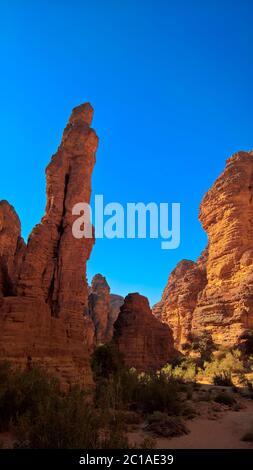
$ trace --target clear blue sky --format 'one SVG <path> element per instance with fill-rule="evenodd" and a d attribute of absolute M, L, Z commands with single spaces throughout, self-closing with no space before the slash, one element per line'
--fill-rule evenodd
<path fill-rule="evenodd" d="M 148 296 L 152 304 L 159 299 L 170 272 L 181 258 L 196 259 L 206 244 L 206 237 L 198 221 L 198 208 L 203 195 L 223 169 L 226 158 L 239 149 L 250 150 L 253 146 L 253 27 L 253 2 L 246 0 L 192 0 L 117 0 L 78 0 L 0 0 L 0 50 L 1 54 L 0 97 L 1 106 L 0 121 L 1 182 L 0 199 L 7 199 L 14 205 L 22 221 L 23 236 L 27 237 L 32 228 L 41 218 L 45 203 L 45 182 L 44 169 L 58 146 L 62 131 L 73 107 L 88 100 L 96 108 L 93 125 L 101 139 L 93 179 L 93 193 L 104 194 L 106 202 L 180 202 L 182 206 L 181 247 L 174 251 L 162 251 L 158 240 L 98 240 L 92 253 L 88 268 L 89 279 L 94 273 L 101 272 L 106 276 L 113 292 L 125 295 L 129 292 L 138 291 Z"/>

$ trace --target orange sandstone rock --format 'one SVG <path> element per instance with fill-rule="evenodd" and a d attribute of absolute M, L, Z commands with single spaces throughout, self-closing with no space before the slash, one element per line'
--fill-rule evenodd
<path fill-rule="evenodd" d="M 200 207 L 199 218 L 208 236 L 208 248 L 196 263 L 188 261 L 182 261 L 171 274 L 166 288 L 160 303 L 154 307 L 154 313 L 171 326 L 177 347 L 182 348 L 190 333 L 198 336 L 209 332 L 215 344 L 227 347 L 232 347 L 239 344 L 253 329 L 253 174 L 253 152 L 238 152 L 228 160 L 224 171 L 204 197 Z"/>
<path fill-rule="evenodd" d="M 8 202 L 3 200 L 4 201 L 0 201 L 0 296 L 7 296 L 14 295 L 16 292 L 17 283 L 25 251 L 25 244 L 21 236 L 21 230 L 20 221 L 13 207 Z"/>
<path fill-rule="evenodd" d="M 175 353 L 173 345 L 173 340 L 171 330 L 167 325 L 160 322 L 152 313 L 147 298 L 137 293 L 127 295 L 124 303 L 121 308 L 119 316 L 114 325 L 114 334 L 113 339 L 119 350 L 123 355 L 126 367 L 133 367 L 140 371 L 155 370 L 162 367 L 174 357 Z"/>
<path fill-rule="evenodd" d="M 101 344 L 111 341 L 113 334 L 113 325 L 117 318 L 119 313 L 120 307 L 123 304 L 124 300 L 121 296 L 110 294 L 110 288 L 105 277 L 100 274 L 96 274 L 92 280 L 89 296 L 89 313 L 95 327 L 95 336 L 96 344 Z"/>
<path fill-rule="evenodd" d="M 88 318 L 88 289 L 86 277 L 86 263 L 89 258 L 94 239 L 75 239 L 72 234 L 72 207 L 79 202 L 90 202 L 91 178 L 98 141 L 96 134 L 90 127 L 93 111 L 90 104 L 84 104 L 74 109 L 63 135 L 61 144 L 46 170 L 47 192 L 46 212 L 40 223 L 33 230 L 29 238 L 23 261 L 17 274 L 10 268 L 15 263 L 14 246 L 20 238 L 20 230 L 19 221 L 13 224 L 11 217 L 15 219 L 14 211 L 6 216 L 10 223 L 8 230 L 13 234 L 7 238 L 0 235 L 0 253 L 6 253 L 8 271 L 14 280 L 13 296 L 0 298 L 0 357 L 24 365 L 28 357 L 45 365 L 59 376 L 63 384 L 78 383 L 82 385 L 92 385 L 92 376 L 89 363 L 89 347 L 94 333 L 92 324 Z"/>

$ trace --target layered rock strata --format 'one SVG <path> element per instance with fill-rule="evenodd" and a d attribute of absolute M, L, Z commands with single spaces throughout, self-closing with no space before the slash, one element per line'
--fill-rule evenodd
<path fill-rule="evenodd" d="M 239 152 L 228 159 L 224 171 L 204 197 L 200 207 L 199 218 L 208 237 L 208 248 L 196 263 L 189 261 L 182 261 L 171 274 L 161 300 L 154 308 L 154 313 L 171 326 L 176 344 L 181 349 L 191 335 L 199 336 L 208 333 L 211 337 L 214 343 L 223 347 L 233 347 L 247 340 L 247 336 L 252 336 L 253 330 L 253 182 L 253 152 Z"/>

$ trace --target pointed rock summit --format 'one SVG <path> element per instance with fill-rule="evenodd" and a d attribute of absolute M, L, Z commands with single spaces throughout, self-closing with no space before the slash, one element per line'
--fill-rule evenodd
<path fill-rule="evenodd" d="M 78 383 L 82 385 L 92 383 L 92 377 L 89 363 L 88 344 L 93 327 L 88 318 L 88 287 L 86 277 L 86 263 L 89 258 L 94 239 L 75 239 L 72 234 L 72 225 L 74 220 L 72 209 L 75 204 L 81 202 L 90 203 L 92 173 L 98 141 L 95 131 L 90 128 L 93 112 L 91 105 L 87 103 L 75 108 L 64 131 L 61 144 L 46 170 L 46 188 L 47 198 L 45 214 L 40 224 L 36 225 L 29 238 L 26 250 L 20 236 L 20 222 L 13 208 L 3 201 L 0 205 L 0 265 L 1 269 L 0 294 L 0 358 L 25 365 L 28 357 L 37 362 L 41 363 L 58 375 L 63 384 Z"/>

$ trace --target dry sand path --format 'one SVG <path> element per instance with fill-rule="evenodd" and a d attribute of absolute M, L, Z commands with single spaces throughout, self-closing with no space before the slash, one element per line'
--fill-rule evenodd
<path fill-rule="evenodd" d="M 155 438 L 155 448 L 176 449 L 238 449 L 249 448 L 253 449 L 253 442 L 241 442 L 241 437 L 248 431 L 251 425 L 253 426 L 253 401 L 244 399 L 243 402 L 245 408 L 238 411 L 227 411 L 223 413 L 216 420 L 212 420 L 205 418 L 197 417 L 191 421 L 187 421 L 186 424 L 191 433 L 179 437 L 169 438 Z M 144 431 L 131 433 L 131 442 L 138 444 L 151 435 Z"/>

